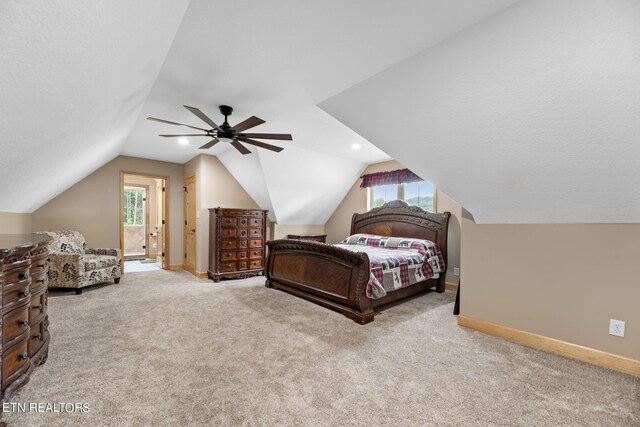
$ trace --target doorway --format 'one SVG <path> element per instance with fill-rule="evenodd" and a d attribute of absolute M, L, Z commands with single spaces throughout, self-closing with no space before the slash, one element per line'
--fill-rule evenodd
<path fill-rule="evenodd" d="M 150 227 L 155 227 L 156 220 L 150 221 L 149 208 L 149 185 L 131 183 L 131 176 L 125 176 L 124 196 L 124 259 L 147 258 L 150 252 L 149 243 L 150 241 L 148 233 Z"/>
<path fill-rule="evenodd" d="M 120 245 L 123 261 L 123 271 L 129 272 L 146 271 L 161 269 L 169 269 L 169 247 L 168 194 L 169 177 L 142 173 L 120 171 Z"/>
<path fill-rule="evenodd" d="M 196 177 L 195 173 L 185 177 L 184 186 L 185 195 L 184 200 L 184 214 L 185 218 L 184 227 L 184 245 L 185 251 L 183 268 L 196 276 L 196 222 L 197 218 L 196 205 Z"/>

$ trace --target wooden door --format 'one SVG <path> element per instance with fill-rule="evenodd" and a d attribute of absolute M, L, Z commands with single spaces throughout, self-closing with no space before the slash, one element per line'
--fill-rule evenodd
<path fill-rule="evenodd" d="M 196 271 L 196 178 L 195 174 L 185 177 L 184 190 L 184 212 L 185 216 L 184 235 L 185 258 L 184 259 L 184 269 L 194 274 Z"/>

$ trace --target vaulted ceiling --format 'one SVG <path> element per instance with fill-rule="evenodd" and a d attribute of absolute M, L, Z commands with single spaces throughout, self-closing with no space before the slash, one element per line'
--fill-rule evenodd
<path fill-rule="evenodd" d="M 640 223 L 640 2 L 632 0 L 603 1 L 597 0 L 555 0 L 523 2 L 435 46 L 372 77 L 321 103 L 321 107 L 421 176 L 433 182 L 472 213 L 476 223 Z"/>
<path fill-rule="evenodd" d="M 245 157 L 223 143 L 206 152 L 217 156 L 251 196 L 281 224 L 323 224 L 367 164 L 393 157 L 458 200 L 480 223 L 581 222 L 640 222 L 640 171 L 638 167 L 640 124 L 640 4 L 634 0 L 601 1 L 413 0 L 398 2 L 355 0 L 292 1 L 139 0 L 127 2 L 89 2 L 78 0 L 27 1 L 9 0 L 0 3 L 0 211 L 31 212 L 119 154 L 183 163 L 198 154 L 202 140 L 191 140 L 187 146 L 156 136 L 182 129 L 145 120 L 148 116 L 201 125 L 182 105 L 195 105 L 216 119 L 219 104 L 233 105 L 232 125 L 253 114 L 268 121 L 254 131 L 292 133 L 295 141 L 281 143 L 286 148 L 280 155 L 260 149 Z"/>
<path fill-rule="evenodd" d="M 195 105 L 217 120 L 219 104 L 233 105 L 232 125 L 253 114 L 267 121 L 254 131 L 292 133 L 295 141 L 281 143 L 286 149 L 279 154 L 252 148 L 252 155 L 242 156 L 223 142 L 206 153 L 216 155 L 260 205 L 271 210 L 280 224 L 324 223 L 367 164 L 389 158 L 387 154 L 316 105 L 361 81 L 444 40 L 512 4 L 514 0 L 412 0 L 396 2 L 358 0 L 286 1 L 139 0 L 127 2 L 94 2 L 63 0 L 42 2 L 10 0 L 0 3 L 0 126 L 2 137 L 0 211 L 31 212 L 119 154 L 183 163 L 201 152 L 196 148 L 205 141 L 192 139 L 187 146 L 156 136 L 160 133 L 174 133 L 182 128 L 146 121 L 148 115 L 199 126 L 203 124 L 181 106 Z"/>
<path fill-rule="evenodd" d="M 10 0 L 0 2 L 0 177 L 0 211 L 15 212 L 31 212 L 121 153 L 125 142 L 157 77 L 189 2 L 176 0 L 112 2 L 95 2 L 58 0 L 44 2 Z"/>

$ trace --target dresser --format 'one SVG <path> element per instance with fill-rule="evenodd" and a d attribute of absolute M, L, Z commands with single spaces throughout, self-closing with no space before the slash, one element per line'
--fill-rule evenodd
<path fill-rule="evenodd" d="M 48 303 L 48 279 L 49 259 L 47 247 L 51 237 L 43 235 L 0 235 L 0 296 L 2 345 L 0 349 L 1 369 L 0 389 L 2 402 L 23 385 L 27 383 L 34 368 L 46 361 L 48 354 L 49 337 L 47 309 Z"/>
<path fill-rule="evenodd" d="M 264 273 L 265 254 L 267 210 L 218 208 L 209 209 L 209 264 L 208 275 L 216 283 L 222 278 L 245 278 Z"/>
<path fill-rule="evenodd" d="M 287 237 L 288 239 L 314 241 L 324 243 L 326 242 L 326 234 L 320 235 L 299 235 L 289 234 Z"/>

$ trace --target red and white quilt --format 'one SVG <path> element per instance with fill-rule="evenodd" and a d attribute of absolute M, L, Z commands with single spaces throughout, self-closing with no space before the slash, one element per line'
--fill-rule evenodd
<path fill-rule="evenodd" d="M 384 297 L 388 292 L 432 278 L 437 277 L 439 273 L 444 273 L 446 269 L 444 259 L 438 246 L 432 241 L 407 238 L 378 236 L 366 234 L 357 234 L 349 237 L 336 246 L 355 252 L 366 252 L 370 261 L 370 279 L 367 285 L 366 295 L 374 299 Z"/>

